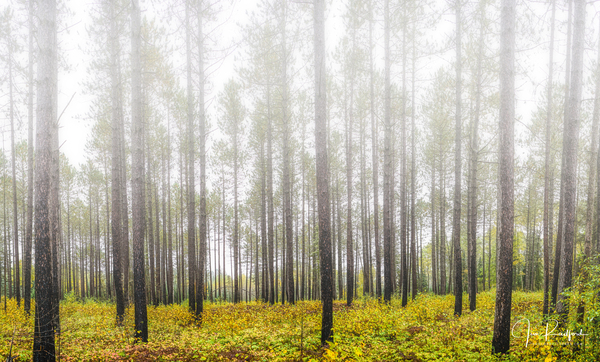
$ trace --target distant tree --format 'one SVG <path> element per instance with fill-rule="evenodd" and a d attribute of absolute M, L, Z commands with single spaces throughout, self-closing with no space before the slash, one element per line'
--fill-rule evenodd
<path fill-rule="evenodd" d="M 239 224 L 238 175 L 240 170 L 241 156 L 244 150 L 240 149 L 242 139 L 243 123 L 246 111 L 241 99 L 241 85 L 233 80 L 229 80 L 226 84 L 220 98 L 221 106 L 221 110 L 223 115 L 220 126 L 223 132 L 228 136 L 231 147 L 231 153 L 233 164 L 233 189 L 234 205 L 233 209 L 234 215 L 234 223 L 232 239 L 233 259 L 233 287 L 234 291 L 233 298 L 234 303 L 241 302 L 240 285 L 241 283 L 239 279 L 240 274 L 239 265 L 240 259 L 239 250 Z"/>
<path fill-rule="evenodd" d="M 462 315 L 462 296 L 463 292 L 462 283 L 462 255 L 460 243 L 461 223 L 461 177 L 462 173 L 461 169 L 462 163 L 461 151 L 462 135 L 462 65 L 461 46 L 462 48 L 461 21 L 461 0 L 456 0 L 456 92 L 455 135 L 455 183 L 454 194 L 453 217 L 453 229 L 452 234 L 454 263 L 454 289 L 455 299 L 454 314 L 458 316 Z"/>
<path fill-rule="evenodd" d="M 288 112 L 288 78 L 287 74 L 288 60 L 288 55 L 286 33 L 287 11 L 286 0 L 281 0 L 281 7 L 282 14 L 280 20 L 280 28 L 282 40 L 281 45 L 281 82 L 282 92 L 281 105 L 283 130 L 282 134 L 283 138 L 283 159 L 282 161 L 283 173 L 282 191 L 283 193 L 285 234 L 286 247 L 285 274 L 286 278 L 285 283 L 285 291 L 287 295 L 288 303 L 294 304 L 295 300 L 294 290 L 293 267 L 293 233 L 292 210 L 292 197 L 290 168 L 291 158 L 291 151 L 290 147 L 291 139 L 291 116 Z"/>
<path fill-rule="evenodd" d="M 198 3 L 197 13 L 198 23 L 197 37 L 198 49 L 198 78 L 199 89 L 198 93 L 199 121 L 199 140 L 200 174 L 200 196 L 199 200 L 200 204 L 199 235 L 199 264 L 200 268 L 197 274 L 196 307 L 195 313 L 198 318 L 202 316 L 205 285 L 205 280 L 204 275 L 206 268 L 207 228 L 206 189 L 206 132 L 205 97 L 204 90 L 205 82 L 204 59 L 204 43 L 203 20 L 205 7 L 204 2 L 200 0 Z"/>
<path fill-rule="evenodd" d="M 372 153 L 373 190 L 373 215 L 374 235 L 375 251 L 376 273 L 375 289 L 377 298 L 382 297 L 381 278 L 381 258 L 379 230 L 379 165 L 378 124 L 376 120 L 375 111 L 374 71 L 373 58 L 374 47 L 373 42 L 373 25 L 374 19 L 373 0 L 369 1 L 369 46 L 370 94 L 370 106 Z"/>
<path fill-rule="evenodd" d="M 553 107 L 552 103 L 553 71 L 554 40 L 555 24 L 556 0 L 552 0 L 552 6 L 551 29 L 550 42 L 547 93 L 547 107 L 545 131 L 544 172 L 544 198 L 543 221 L 543 246 L 544 252 L 543 256 L 544 264 L 544 287 L 543 314 L 547 315 L 549 311 L 550 264 L 551 255 L 550 250 L 550 245 L 552 241 L 550 238 L 550 210 L 549 206 L 551 197 L 550 192 L 550 179 L 551 175 L 550 164 L 550 148 L 552 116 L 552 111 Z"/>
<path fill-rule="evenodd" d="M 116 0 L 108 0 L 107 4 L 111 18 L 109 39 L 111 64 L 110 65 L 111 97 L 112 116 L 111 129 L 112 133 L 111 142 L 111 160 L 112 164 L 111 173 L 111 207 L 112 211 L 111 216 L 111 227 L 113 266 L 113 279 L 116 303 L 116 320 L 118 325 L 122 324 L 124 317 L 125 307 L 122 282 L 121 251 L 123 242 L 122 232 L 123 230 L 122 225 L 121 204 L 124 191 L 121 184 L 121 175 L 122 165 L 120 164 L 122 147 L 121 143 L 120 126 L 122 114 L 122 97 L 120 84 L 119 63 L 118 31 L 116 17 Z"/>
<path fill-rule="evenodd" d="M 391 181 L 392 159 L 391 139 L 392 135 L 391 116 L 391 96 L 390 73 L 391 62 L 390 55 L 390 19 L 389 0 L 384 0 L 384 49 L 385 53 L 384 76 L 385 80 L 384 95 L 384 160 L 383 169 L 384 173 L 383 210 L 383 221 L 384 234 L 383 238 L 384 248 L 384 300 L 389 303 L 390 302 L 393 289 L 392 252 L 392 207 L 391 196 L 393 192 L 393 186 Z"/>
<path fill-rule="evenodd" d="M 196 209 L 195 198 L 195 173 L 194 114 L 194 109 L 192 71 L 192 50 L 191 46 L 192 31 L 190 23 L 191 1 L 186 1 L 186 54 L 187 58 L 186 62 L 187 86 L 186 90 L 187 102 L 187 150 L 188 154 L 186 159 L 187 165 L 187 193 L 187 216 L 188 226 L 187 231 L 188 253 L 188 295 L 189 309 L 191 313 L 196 313 L 196 280 L 197 276 L 196 263 L 195 213 Z"/>
<path fill-rule="evenodd" d="M 31 292 L 32 241 L 33 227 L 33 203 L 34 181 L 34 141 L 33 137 L 34 127 L 33 121 L 34 115 L 33 107 L 34 85 L 34 73 L 33 69 L 34 63 L 34 26 L 33 19 L 34 15 L 33 1 L 28 1 L 28 68 L 27 72 L 28 80 L 28 147 L 27 184 L 27 216 L 25 228 L 23 268 L 24 300 L 24 309 L 26 313 L 30 314 Z"/>
<path fill-rule="evenodd" d="M 9 96 L 9 111 L 11 146 L 12 186 L 13 210 L 13 243 L 14 247 L 13 251 L 14 281 L 14 285 L 10 287 L 14 289 L 17 305 L 20 306 L 21 297 L 20 280 L 20 271 L 19 248 L 18 242 L 19 238 L 18 217 L 17 190 L 16 167 L 15 129 L 15 114 L 14 93 L 15 89 L 14 84 L 13 63 L 13 51 L 15 50 L 14 37 L 12 33 L 13 13 L 8 9 L 6 9 L 8 18 L 6 19 L 8 24 L 6 28 L 7 34 L 7 38 L 6 46 L 8 55 L 6 59 L 8 70 Z"/>

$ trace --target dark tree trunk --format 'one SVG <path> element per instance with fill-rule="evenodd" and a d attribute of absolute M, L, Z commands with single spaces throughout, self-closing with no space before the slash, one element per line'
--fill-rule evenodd
<path fill-rule="evenodd" d="M 415 44 L 416 32 L 416 25 L 414 25 L 412 31 L 412 46 L 413 50 L 412 59 L 412 87 L 411 94 L 412 98 L 411 103 L 411 198 L 410 231 L 411 265 L 412 287 L 411 285 L 413 301 L 416 297 L 418 289 L 417 261 L 416 240 L 416 139 L 415 135 L 416 131 L 415 124 L 415 76 L 416 70 L 415 66 L 416 60 L 416 48 Z"/>
<path fill-rule="evenodd" d="M 34 144 L 33 133 L 33 100 L 34 92 L 33 88 L 34 80 L 33 66 L 34 60 L 34 47 L 33 49 L 34 29 L 33 19 L 34 15 L 33 1 L 28 1 L 28 21 L 29 31 L 28 44 L 29 48 L 28 55 L 28 141 L 27 194 L 27 214 L 24 244 L 23 272 L 24 296 L 24 309 L 27 314 L 30 314 L 31 302 L 31 281 L 32 253 L 33 215 L 34 165 L 34 160 L 33 155 L 34 151 L 33 142 Z"/>
<path fill-rule="evenodd" d="M 349 114 L 346 114 L 346 183 L 347 197 L 346 242 L 346 275 L 347 305 L 351 306 L 354 294 L 354 287 L 355 283 L 354 278 L 354 261 L 352 219 L 352 191 L 353 187 L 352 176 L 352 120 L 353 116 L 352 87 L 351 85 L 351 96 Z M 345 108 L 345 112 L 348 112 L 348 106 L 346 103 Z"/>
<path fill-rule="evenodd" d="M 148 225 L 147 229 L 148 235 L 148 254 L 150 274 L 150 301 L 154 306 L 158 306 L 159 302 L 159 296 L 157 290 L 157 286 L 161 285 L 155 269 L 155 261 L 157 269 L 159 265 L 159 261 L 155 248 L 153 219 L 152 202 L 152 197 L 150 196 L 148 199 Z M 150 195 L 152 195 L 151 189 L 152 190 L 150 182 L 150 177 L 148 177 L 148 190 Z M 148 170 L 150 170 L 150 165 L 149 161 L 151 157 L 148 157 Z"/>
<path fill-rule="evenodd" d="M 290 119 L 287 108 L 288 96 L 287 63 L 286 34 L 286 0 L 281 0 L 282 10 L 282 16 L 280 22 L 280 26 L 282 34 L 282 75 L 282 108 L 283 138 L 283 188 L 284 216 L 286 248 L 286 259 L 284 263 L 286 272 L 286 279 L 285 281 L 288 303 L 294 304 L 295 300 L 294 291 L 293 266 L 293 235 L 292 212 L 292 195 L 290 183 L 290 172 L 291 154 L 289 142 L 291 142 L 290 127 Z"/>
<path fill-rule="evenodd" d="M 437 245 L 436 223 L 435 194 L 435 178 L 436 164 L 435 155 L 433 155 L 431 169 L 431 193 L 430 197 L 431 201 L 431 239 L 432 249 L 431 253 L 432 275 L 432 281 L 431 285 L 434 293 L 438 294 L 437 279 Z"/>
<path fill-rule="evenodd" d="M 322 317 L 321 346 L 333 341 L 333 288 L 331 245 L 329 189 L 329 176 L 327 150 L 327 138 L 326 119 L 327 115 L 326 94 L 325 40 L 325 26 L 324 11 L 325 5 L 323 0 L 315 0 L 314 7 L 314 43 L 315 65 L 315 132 L 316 166 L 319 224 L 319 248 L 321 283 Z"/>
<path fill-rule="evenodd" d="M 52 295 L 53 287 L 51 249 L 50 200 L 52 141 L 52 124 L 56 122 L 56 95 L 55 91 L 57 82 L 56 4 L 55 0 L 38 1 L 38 9 L 37 16 L 39 23 L 37 40 L 38 48 L 37 111 L 36 134 L 36 158 L 37 170 L 35 174 L 35 238 L 36 242 L 35 255 L 35 288 L 36 292 L 35 315 L 35 327 L 33 349 L 33 361 L 55 361 L 54 325 L 52 309 Z"/>
<path fill-rule="evenodd" d="M 145 171 L 144 166 L 144 138 L 143 132 L 144 126 L 141 112 L 142 108 L 141 79 L 141 59 L 140 54 L 141 32 L 139 0 L 132 0 L 131 26 L 132 32 L 131 39 L 132 55 L 132 182 L 133 241 L 134 281 L 135 327 L 135 339 L 144 342 L 148 342 L 148 329 L 146 303 L 144 243 L 145 215 L 144 186 Z"/>
<path fill-rule="evenodd" d="M 572 278 L 573 250 L 575 239 L 577 168 L 577 155 L 580 121 L 580 107 L 582 87 L 583 62 L 586 2 L 582 0 L 575 0 L 574 18 L 571 80 L 568 102 L 567 117 L 565 121 L 563 137 L 563 152 L 565 156 L 565 166 L 562 172 L 562 178 L 564 185 L 564 214 L 563 219 L 564 226 L 559 279 L 557 304 L 556 311 L 566 316 L 568 312 L 568 305 L 567 298 L 560 293 L 571 286 Z"/>
<path fill-rule="evenodd" d="M 170 125 L 170 120 L 168 120 L 167 151 L 167 181 L 166 179 L 167 186 L 166 190 L 167 194 L 167 218 L 168 256 L 167 269 L 168 267 L 168 281 L 167 279 L 169 298 L 167 303 L 172 304 L 174 301 L 174 284 L 173 277 L 174 279 L 173 266 L 173 247 L 172 236 L 173 232 L 172 228 L 171 209 L 171 191 L 170 187 L 171 183 L 170 181 L 171 179 L 170 175 L 171 169 L 171 148 Z"/>
<path fill-rule="evenodd" d="M 460 0 L 456 2 L 456 52 L 457 56 L 456 65 L 456 92 L 455 155 L 455 183 L 454 194 L 453 217 L 453 229 L 452 234 L 454 261 L 454 287 L 455 301 L 454 314 L 458 316 L 462 315 L 462 295 L 463 291 L 462 284 L 462 261 L 460 241 L 461 228 L 461 166 L 462 162 L 461 153 L 462 117 L 461 109 L 462 103 L 462 79 L 461 34 L 461 6 Z"/>
<path fill-rule="evenodd" d="M 477 278 L 477 211 L 478 207 L 477 194 L 477 182 L 479 142 L 478 132 L 481 103 L 481 80 L 483 51 L 484 29 L 484 18 L 485 4 L 482 0 L 480 3 L 480 17 L 481 21 L 479 34 L 476 76 L 476 96 L 475 113 L 471 130 L 470 161 L 468 196 L 468 205 L 469 209 L 468 216 L 469 220 L 468 225 L 468 259 L 469 281 L 469 306 L 471 311 L 476 310 Z"/>
<path fill-rule="evenodd" d="M 189 278 L 188 292 L 189 308 L 190 312 L 195 314 L 196 310 L 196 278 L 197 274 L 196 270 L 195 229 L 195 174 L 194 167 L 195 163 L 194 148 L 194 106 L 192 88 L 192 61 L 191 38 L 192 37 L 189 19 L 190 6 L 188 2 L 186 6 L 186 38 L 187 60 L 187 112 L 188 122 L 187 126 L 188 180 L 187 215 L 188 223 L 188 280 Z"/>
<path fill-rule="evenodd" d="M 373 5 L 371 1 L 369 9 L 370 13 L 369 30 L 369 43 L 370 49 L 369 54 L 370 76 L 370 106 L 372 149 L 373 194 L 373 216 L 374 234 L 375 252 L 376 274 L 375 288 L 377 298 L 381 298 L 382 294 L 381 275 L 381 256 L 379 232 L 379 170 L 378 141 L 378 126 L 375 115 L 375 102 L 373 58 Z"/>
<path fill-rule="evenodd" d="M 274 225 L 273 174 L 273 169 L 272 128 L 273 128 L 271 116 L 270 101 L 270 85 L 267 83 L 267 164 L 267 186 L 268 220 L 267 236 L 268 238 L 268 258 L 269 280 L 269 304 L 275 304 L 275 289 L 276 285 L 274 263 L 274 245 L 275 241 L 274 234 Z"/>
<path fill-rule="evenodd" d="M 446 244 L 447 240 L 446 233 L 446 208 L 447 204 L 446 197 L 446 173 L 444 152 L 442 147 L 440 147 L 439 161 L 440 165 L 439 171 L 440 179 L 439 186 L 440 190 L 439 195 L 440 210 L 438 238 L 438 263 L 439 271 L 438 294 L 445 295 L 450 289 L 452 282 L 453 269 L 452 268 L 452 254 L 453 256 L 452 247 L 450 250 L 450 273 L 448 282 L 446 279 Z M 440 141 L 442 139 L 440 134 Z"/>
<path fill-rule="evenodd" d="M 408 280 L 407 237 L 407 166 L 406 162 L 407 154 L 407 141 L 406 130 L 407 126 L 406 103 L 406 69 L 407 55 L 406 46 L 407 20 L 406 22 L 407 15 L 406 11 L 407 6 L 404 2 L 403 9 L 404 25 L 403 27 L 402 54 L 402 106 L 401 137 L 401 153 L 400 198 L 400 228 L 401 250 L 401 285 L 402 299 L 401 303 L 404 308 L 407 304 L 408 298 Z"/>
<path fill-rule="evenodd" d="M 12 43 L 8 43 L 8 58 L 9 98 L 9 113 L 11 133 L 11 153 L 12 175 L 12 186 L 13 208 L 13 223 L 14 263 L 14 288 L 17 304 L 20 308 L 21 295 L 20 282 L 20 270 L 19 251 L 18 238 L 19 234 L 18 221 L 17 192 L 16 179 L 16 152 L 14 138 L 14 113 L 13 90 L 12 53 Z M 9 26 L 9 39 L 11 36 Z"/>
<path fill-rule="evenodd" d="M 549 57 L 549 63 L 547 91 L 547 108 L 545 130 L 545 154 L 544 177 L 544 202 L 543 219 L 544 271 L 544 289 L 543 314 L 548 316 L 549 308 L 549 294 L 550 272 L 550 260 L 551 256 L 550 247 L 552 241 L 550 237 L 549 213 L 552 212 L 549 207 L 550 198 L 553 197 L 550 193 L 550 177 L 551 173 L 550 166 L 550 147 L 552 116 L 552 108 L 553 66 L 554 38 L 555 24 L 556 1 L 552 0 L 552 6 L 551 29 Z"/>
<path fill-rule="evenodd" d="M 508 352 L 510 345 L 511 312 L 513 261 L 514 205 L 514 122 L 515 114 L 514 101 L 515 97 L 514 82 L 515 68 L 514 64 L 515 54 L 515 22 L 516 4 L 515 0 L 502 0 L 501 12 L 500 81 L 499 156 L 500 200 L 500 228 L 498 240 L 497 277 L 494 329 L 492 343 L 492 354 L 503 354 Z"/>
<path fill-rule="evenodd" d="M 198 32 L 197 37 L 199 57 L 199 62 L 198 66 L 199 72 L 199 90 L 198 94 L 199 98 L 198 102 L 199 106 L 199 134 L 200 178 L 200 194 L 199 245 L 199 271 L 197 275 L 196 306 L 196 316 L 200 319 L 203 312 L 203 304 L 205 285 L 204 273 L 206 269 L 207 223 L 206 196 L 206 136 L 204 86 L 205 82 L 204 63 L 204 57 L 203 8 L 203 1 L 198 1 Z"/>
<path fill-rule="evenodd" d="M 559 285 L 559 278 L 561 266 L 561 254 L 563 249 L 564 231 L 564 188 L 565 184 L 562 178 L 562 171 L 565 167 L 565 160 L 566 154 L 564 148 L 563 150 L 561 160 L 561 178 L 559 200 L 559 206 L 557 232 L 554 267 L 552 285 L 550 309 L 553 310 L 556 308 Z M 572 9 L 573 2 L 568 0 L 568 26 L 567 35 L 565 77 L 565 89 L 564 116 L 564 123 L 567 123 L 568 113 L 568 103 L 570 88 L 571 65 L 572 23 L 573 12 Z"/>
<path fill-rule="evenodd" d="M 392 212 L 393 208 L 392 199 L 393 187 L 391 178 L 392 164 L 391 136 L 392 131 L 391 116 L 391 101 L 390 68 L 391 64 L 390 57 L 390 19 L 389 0 L 385 0 L 384 3 L 384 40 L 385 60 L 384 75 L 385 79 L 384 100 L 384 163 L 383 167 L 384 173 L 384 194 L 383 198 L 384 206 L 383 211 L 384 227 L 384 300 L 388 303 L 390 302 L 393 289 L 392 250 Z"/>

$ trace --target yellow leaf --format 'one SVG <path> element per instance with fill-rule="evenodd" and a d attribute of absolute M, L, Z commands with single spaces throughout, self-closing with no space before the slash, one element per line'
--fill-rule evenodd
<path fill-rule="evenodd" d="M 336 360 L 337 356 L 337 352 L 333 351 L 329 349 L 327 349 L 326 354 L 329 359 L 333 361 Z"/>

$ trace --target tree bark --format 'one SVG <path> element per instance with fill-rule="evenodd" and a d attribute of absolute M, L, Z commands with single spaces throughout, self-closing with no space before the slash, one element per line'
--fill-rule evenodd
<path fill-rule="evenodd" d="M 568 313 L 568 307 L 567 298 L 561 294 L 565 289 L 570 287 L 572 279 L 573 249 L 575 239 L 577 168 L 577 155 L 580 120 L 580 107 L 582 88 L 583 61 L 585 22 L 585 0 L 575 0 L 574 17 L 573 43 L 572 56 L 571 81 L 568 102 L 568 107 L 563 136 L 563 151 L 565 155 L 565 165 L 562 178 L 564 185 L 564 229 L 559 280 L 557 306 L 556 311 L 564 316 Z"/>
<path fill-rule="evenodd" d="M 514 101 L 515 97 L 514 82 L 515 68 L 514 64 L 515 54 L 515 22 L 516 4 L 515 0 L 502 0 L 501 11 L 500 83 L 500 107 L 499 128 L 500 134 L 499 151 L 499 170 L 501 195 L 500 210 L 500 224 L 497 267 L 497 283 L 494 328 L 492 343 L 492 353 L 503 354 L 508 352 L 510 345 L 511 312 L 513 261 L 514 203 L 514 124 L 515 114 Z"/>
<path fill-rule="evenodd" d="M 461 111 L 462 103 L 462 83 L 461 28 L 461 0 L 457 0 L 456 3 L 456 88 L 455 141 L 455 183 L 454 194 L 453 217 L 453 229 L 452 234 L 454 261 L 454 287 L 455 301 L 454 314 L 460 316 L 462 312 L 462 295 L 463 291 L 462 284 L 462 256 L 460 243 L 461 225 L 461 167 L 462 163 L 461 152 L 462 122 L 462 115 Z"/>
<path fill-rule="evenodd" d="M 194 138 L 194 111 L 192 87 L 192 66 L 191 61 L 192 55 L 191 42 L 192 32 L 189 20 L 191 9 L 191 5 L 186 2 L 186 39 L 187 61 L 187 125 L 188 179 L 187 213 L 188 225 L 188 278 L 189 280 L 188 289 L 189 311 L 195 315 L 196 311 L 196 279 L 197 275 L 196 268 L 196 252 L 195 245 L 196 241 L 195 232 L 195 211 L 196 207 L 195 202 L 195 173 L 194 169 L 195 161 L 194 149 L 195 151 Z"/>
<path fill-rule="evenodd" d="M 199 57 L 198 71 L 199 85 L 198 99 L 199 109 L 199 145 L 200 167 L 200 201 L 199 238 L 199 265 L 200 269 L 197 275 L 196 308 L 196 317 L 201 318 L 203 311 L 203 304 L 205 285 L 204 271 L 206 270 L 207 227 L 206 192 L 206 129 L 204 89 L 205 84 L 204 57 L 203 7 L 204 7 L 203 1 L 198 1 L 198 32 L 197 37 Z"/>
<path fill-rule="evenodd" d="M 57 84 L 57 47 L 56 0 L 51 0 L 38 1 L 38 9 L 37 16 L 39 20 L 37 40 L 38 47 L 37 94 L 36 149 L 36 158 L 37 170 L 35 174 L 35 238 L 36 242 L 35 255 L 35 288 L 36 292 L 35 315 L 35 327 L 33 349 L 33 361 L 55 361 L 55 349 L 53 323 L 52 302 L 53 280 L 52 275 L 51 246 L 50 203 L 50 194 L 52 143 L 51 127 L 56 120 L 57 112 L 56 107 L 57 95 L 54 91 Z"/>
<path fill-rule="evenodd" d="M 553 211 L 549 207 L 549 199 L 553 197 L 550 193 L 550 147 L 553 103 L 552 105 L 553 69 L 554 38 L 555 24 L 556 1 L 552 0 L 552 6 L 551 29 L 549 57 L 549 63 L 547 91 L 547 108 L 545 130 L 545 153 L 544 176 L 544 202 L 543 219 L 544 271 L 544 288 L 543 311 L 543 315 L 548 315 L 549 309 L 549 294 L 550 272 L 550 257 L 551 259 L 550 245 L 552 241 L 550 237 L 549 213 Z"/>
<path fill-rule="evenodd" d="M 319 248 L 321 283 L 322 317 L 321 326 L 321 346 L 333 341 L 333 280 L 331 270 L 331 243 L 329 189 L 329 175 L 327 149 L 327 138 L 326 119 L 327 115 L 326 92 L 325 41 L 325 22 L 324 15 L 325 5 L 323 0 L 314 0 L 314 45 L 315 67 L 315 141 L 319 226 Z"/>
<path fill-rule="evenodd" d="M 33 1 L 28 1 L 28 24 L 29 28 L 28 45 L 28 142 L 27 140 L 28 148 L 27 187 L 27 214 L 24 244 L 23 272 L 24 296 L 24 309 L 27 314 L 30 314 L 31 302 L 31 278 L 32 256 L 33 213 L 34 172 L 34 141 L 33 137 L 34 127 L 33 120 L 34 116 L 33 109 L 33 100 L 34 92 L 33 88 L 34 80 L 33 66 L 34 60 L 34 49 L 33 45 L 34 33 L 34 25 L 33 20 L 34 14 Z"/>
<path fill-rule="evenodd" d="M 288 58 L 286 36 L 286 20 L 287 13 L 286 4 L 286 0 L 281 0 L 282 14 L 280 22 L 282 41 L 282 57 L 281 72 L 282 100 L 283 146 L 283 195 L 285 224 L 286 256 L 285 266 L 286 270 L 286 290 L 288 302 L 293 305 L 295 301 L 294 290 L 293 267 L 293 234 L 292 211 L 292 195 L 290 183 L 290 172 L 291 154 L 289 142 L 291 142 L 290 119 L 287 106 L 288 100 L 287 57 Z"/>
<path fill-rule="evenodd" d="M 391 65 L 390 54 L 390 19 L 389 0 L 384 0 L 384 45 L 385 57 L 384 76 L 385 80 L 384 97 L 384 164 L 383 168 L 384 172 L 384 194 L 383 198 L 384 206 L 383 212 L 384 226 L 384 300 L 388 303 L 390 302 L 393 289 L 392 250 L 392 213 L 393 207 L 392 200 L 393 186 L 391 180 L 392 175 L 390 173 L 392 169 L 391 140 L 392 127 L 391 118 L 391 100 L 390 69 Z"/>
<path fill-rule="evenodd" d="M 144 123 L 142 118 L 141 63 L 140 51 L 141 35 L 139 0 L 133 0 L 131 13 L 132 79 L 132 192 L 134 275 L 135 339 L 144 342 L 148 342 L 148 329 L 146 303 L 144 241 L 145 218 L 144 181 L 145 176 L 144 161 L 144 139 L 143 135 Z"/>

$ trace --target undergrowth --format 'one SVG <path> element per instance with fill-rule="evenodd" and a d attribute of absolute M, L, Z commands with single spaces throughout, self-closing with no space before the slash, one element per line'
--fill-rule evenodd
<path fill-rule="evenodd" d="M 115 326 L 115 305 L 108 302 L 96 301 L 79 302 L 71 295 L 61 303 L 61 330 L 57 340 L 57 350 L 61 361 L 372 361 L 524 361 L 593 360 L 596 345 L 589 335 L 584 345 L 583 337 L 558 335 L 555 330 L 546 342 L 544 334 L 546 325 L 541 316 L 542 297 L 540 293 L 514 292 L 512 316 L 514 327 L 510 354 L 503 357 L 490 356 L 494 316 L 495 291 L 479 293 L 475 312 L 468 311 L 468 297 L 464 298 L 463 314 L 460 318 L 453 316 L 454 297 L 422 294 L 402 309 L 399 300 L 393 300 L 388 306 L 370 298 L 357 299 L 350 308 L 340 301 L 334 302 L 334 341 L 327 350 L 320 348 L 321 303 L 314 301 L 302 301 L 294 305 L 270 305 L 261 303 L 219 304 L 206 303 L 201 325 L 193 320 L 185 305 L 148 306 L 150 343 L 135 344 L 132 336 L 133 326 L 133 307 L 128 308 L 123 327 Z M 18 361 L 31 360 L 33 316 L 26 317 L 14 300 L 8 300 L 6 313 L 0 303 L 0 358 L 7 359 L 13 336 L 12 355 Z M 582 329 L 589 325 L 576 325 Z"/>

